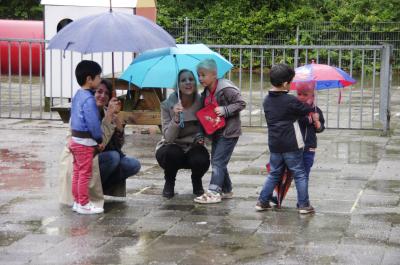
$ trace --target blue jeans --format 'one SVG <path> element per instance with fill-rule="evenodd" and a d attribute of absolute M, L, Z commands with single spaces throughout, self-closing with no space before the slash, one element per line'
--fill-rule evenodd
<path fill-rule="evenodd" d="M 224 193 L 231 192 L 232 188 L 232 183 L 227 169 L 227 165 L 230 159 L 234 149 L 238 140 L 238 137 L 234 138 L 226 138 L 222 136 L 213 137 L 212 144 L 211 156 L 212 172 L 210 184 L 208 189 L 219 193 L 224 192 Z"/>
<path fill-rule="evenodd" d="M 259 197 L 259 201 L 263 203 L 270 201 L 273 191 L 280 179 L 284 169 L 286 165 L 293 175 L 296 186 L 297 193 L 298 207 L 305 207 L 309 206 L 308 183 L 306 173 L 304 168 L 303 155 L 303 150 L 299 150 L 299 151 L 283 153 L 270 153 L 270 164 L 271 170 L 265 182 Z"/>
<path fill-rule="evenodd" d="M 315 152 L 308 151 L 304 151 L 303 156 L 304 167 L 305 169 L 307 179 L 307 183 L 308 183 L 309 177 L 310 172 L 313 165 L 315 156 Z"/>
<path fill-rule="evenodd" d="M 98 157 L 99 162 L 100 174 L 103 186 L 104 187 L 109 187 L 128 178 L 129 177 L 138 173 L 141 167 L 140 163 L 137 159 L 130 157 L 122 155 L 116 151 L 106 151 L 99 153 L 99 159 Z"/>

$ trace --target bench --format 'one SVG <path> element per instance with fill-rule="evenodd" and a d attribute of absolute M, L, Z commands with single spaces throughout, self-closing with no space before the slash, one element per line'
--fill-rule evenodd
<path fill-rule="evenodd" d="M 70 118 L 70 113 L 71 105 L 70 103 L 66 103 L 62 105 L 56 105 L 50 108 L 52 112 L 53 111 L 57 111 L 59 115 L 64 123 L 68 123 Z"/>

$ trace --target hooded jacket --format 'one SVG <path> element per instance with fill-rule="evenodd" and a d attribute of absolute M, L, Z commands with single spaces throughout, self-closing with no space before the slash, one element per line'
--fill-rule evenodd
<path fill-rule="evenodd" d="M 311 122 L 308 116 L 299 119 L 299 123 L 300 127 L 303 137 L 305 145 L 305 151 L 307 151 L 311 148 L 317 148 L 317 138 L 316 133 L 320 133 L 320 132 L 324 131 L 325 127 L 324 125 L 325 123 L 324 117 L 322 112 L 320 108 L 316 107 L 315 106 L 314 113 L 316 108 L 318 115 L 319 113 L 319 119 L 321 126 L 318 130 L 315 127 L 312 121 Z"/>
<path fill-rule="evenodd" d="M 268 144 L 271 153 L 282 153 L 298 151 L 304 147 L 304 142 L 299 125 L 298 120 L 314 110 L 313 108 L 304 104 L 292 95 L 288 95 L 288 91 L 270 91 L 268 95 L 265 98 L 263 104 L 264 112 L 268 127 Z"/>
<path fill-rule="evenodd" d="M 240 91 L 230 80 L 224 79 L 218 79 L 217 87 L 214 95 L 215 95 L 218 105 L 224 107 L 224 114 L 226 126 L 214 133 L 222 134 L 221 135 L 226 138 L 233 138 L 241 136 L 241 127 L 240 112 L 246 107 L 246 103 L 241 96 Z M 201 103 L 204 107 L 204 100 L 210 93 L 208 89 L 204 89 L 204 90 L 201 94 Z"/>

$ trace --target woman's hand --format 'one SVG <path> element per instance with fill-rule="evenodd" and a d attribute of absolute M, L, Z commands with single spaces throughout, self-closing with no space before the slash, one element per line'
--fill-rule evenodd
<path fill-rule="evenodd" d="M 116 114 L 120 112 L 121 108 L 121 102 L 115 97 L 114 97 L 109 101 L 105 115 L 105 119 L 109 122 L 114 122 L 114 118 L 116 115 Z"/>
<path fill-rule="evenodd" d="M 116 97 L 112 97 L 114 98 L 111 98 L 108 104 L 108 110 L 114 114 L 116 114 L 120 112 L 121 110 L 121 103 Z"/>
<path fill-rule="evenodd" d="M 175 122 L 179 123 L 179 113 L 183 112 L 184 109 L 180 101 L 173 106 L 173 111 L 175 115 L 174 120 Z"/>
<path fill-rule="evenodd" d="M 202 145 L 204 145 L 205 141 L 204 142 L 204 137 L 200 137 L 196 139 L 196 143 Z"/>
<path fill-rule="evenodd" d="M 122 132 L 124 130 L 124 126 L 123 122 L 122 122 L 120 117 L 116 114 L 114 114 L 113 117 L 112 122 L 115 124 L 116 128 L 117 129 Z"/>
<path fill-rule="evenodd" d="M 214 111 L 215 112 L 217 116 L 222 117 L 220 116 L 224 116 L 225 112 L 224 108 L 220 106 L 219 106 L 215 108 Z"/>

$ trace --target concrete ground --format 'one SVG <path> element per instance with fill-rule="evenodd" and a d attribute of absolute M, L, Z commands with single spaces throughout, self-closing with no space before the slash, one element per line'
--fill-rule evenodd
<path fill-rule="evenodd" d="M 84 216 L 72 212 L 70 208 L 58 205 L 58 160 L 65 141 L 67 126 L 55 121 L 35 121 L 0 119 L 0 264 L 249 264 L 400 264 L 400 131 L 397 127 L 399 116 L 393 111 L 393 128 L 390 137 L 381 137 L 379 131 L 328 130 L 319 136 L 319 146 L 315 163 L 310 178 L 310 198 L 317 214 L 301 217 L 295 209 L 296 197 L 293 185 L 281 209 L 265 212 L 255 212 L 254 207 L 261 187 L 266 177 L 265 165 L 269 157 L 267 149 L 266 129 L 246 129 L 235 150 L 229 166 L 234 186 L 234 198 L 215 205 L 199 205 L 192 202 L 194 197 L 191 193 L 190 172 L 180 171 L 177 180 L 176 195 L 172 200 L 162 199 L 163 175 L 154 158 L 154 147 L 161 136 L 156 128 L 150 128 L 150 134 L 142 134 L 140 127 L 128 127 L 125 152 L 136 157 L 142 162 L 142 172 L 127 181 L 127 198 L 107 198 L 104 215 Z M 210 177 L 209 171 L 203 180 L 203 184 L 207 187 Z"/>

